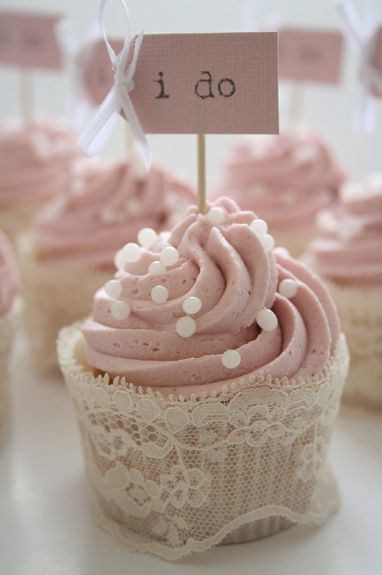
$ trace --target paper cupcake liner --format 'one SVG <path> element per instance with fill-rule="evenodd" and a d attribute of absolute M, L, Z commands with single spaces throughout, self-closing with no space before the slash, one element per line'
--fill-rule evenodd
<path fill-rule="evenodd" d="M 112 382 L 108 375 L 95 376 L 85 362 L 86 351 L 79 324 L 62 330 L 58 343 L 59 362 L 76 409 L 85 457 L 87 475 L 91 490 L 97 522 L 130 550 L 147 551 L 173 561 L 194 551 L 203 551 L 217 544 L 251 540 L 270 535 L 295 523 L 322 522 L 338 508 L 338 494 L 326 463 L 326 455 L 348 365 L 347 346 L 342 335 L 334 355 L 320 376 L 304 380 L 255 379 L 245 385 L 240 378 L 221 393 L 204 394 L 200 397 L 165 396 L 148 388 L 144 390 L 116 377 Z M 326 486 L 325 497 L 321 487 Z"/>
<path fill-rule="evenodd" d="M 41 199 L 37 199 L 32 201 L 25 201 L 25 203 L 17 203 L 6 207 L 0 206 L 0 228 L 15 245 L 16 243 L 17 237 L 28 229 L 35 215 L 46 203 L 49 198 L 45 198 L 45 200 Z"/>
<path fill-rule="evenodd" d="M 362 405 L 369 408 L 382 410 L 382 287 L 368 288 L 341 287 L 326 281 L 339 313 L 342 326 L 347 338 L 350 354 L 350 368 L 344 390 L 344 400 L 348 403 L 356 405 Z"/>
<path fill-rule="evenodd" d="M 303 254 L 311 240 L 313 239 L 315 234 L 315 229 L 313 225 L 308 228 L 303 228 L 302 231 L 296 230 L 289 232 L 280 232 L 271 230 L 272 236 L 274 237 L 276 246 L 284 247 L 288 250 L 291 256 L 295 258 L 299 258 Z"/>
<path fill-rule="evenodd" d="M 19 245 L 20 266 L 23 284 L 23 297 L 25 301 L 24 319 L 30 345 L 32 358 L 35 368 L 41 373 L 49 372 L 58 366 L 57 360 L 56 343 L 58 334 L 61 328 L 85 317 L 90 313 L 94 294 L 103 284 L 110 279 L 111 273 L 103 272 L 85 266 L 81 263 L 57 263 L 38 261 L 33 254 L 27 239 L 23 238 Z"/>

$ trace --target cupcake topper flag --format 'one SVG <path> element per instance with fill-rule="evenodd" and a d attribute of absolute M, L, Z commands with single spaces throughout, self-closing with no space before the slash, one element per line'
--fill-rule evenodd
<path fill-rule="evenodd" d="M 31 80 L 31 72 L 35 69 L 40 69 L 52 71 L 61 71 L 64 66 L 64 59 L 57 29 L 58 25 L 63 21 L 61 16 L 55 15 L 39 14 L 27 12 L 15 12 L 7 10 L 0 10 L 0 65 L 16 67 L 20 69 L 20 110 L 25 121 L 31 118 L 33 111 L 33 104 Z"/>
<path fill-rule="evenodd" d="M 123 41 L 109 41 L 104 30 L 103 21 L 106 0 L 101 0 L 100 21 L 105 44 L 96 46 L 92 57 L 88 57 L 83 75 L 89 97 L 101 105 L 92 120 L 80 136 L 79 145 L 86 154 L 93 154 L 100 150 L 109 135 L 117 115 L 121 112 L 130 125 L 132 133 L 141 153 L 146 169 L 150 167 L 151 155 L 145 133 L 174 134 L 198 134 L 198 166 L 199 208 L 202 213 L 205 209 L 205 133 L 278 133 L 278 92 L 277 33 L 167 34 L 132 36 L 127 7 L 124 0 L 120 0 L 126 15 L 126 34 Z M 99 68 L 103 58 L 104 63 L 104 74 L 91 73 L 95 66 Z M 103 79 L 102 87 L 98 82 L 99 77 Z"/>
<path fill-rule="evenodd" d="M 374 108 L 375 98 L 382 98 L 382 26 L 377 26 L 376 11 L 376 4 L 375 0 L 369 0 L 366 4 L 368 14 L 362 23 L 351 2 L 339 2 L 338 8 L 345 31 L 347 37 L 349 41 L 359 54 L 360 63 L 359 76 L 361 84 L 360 106 L 357 111 L 356 122 L 357 127 L 367 132 L 373 131 L 374 123 Z"/>

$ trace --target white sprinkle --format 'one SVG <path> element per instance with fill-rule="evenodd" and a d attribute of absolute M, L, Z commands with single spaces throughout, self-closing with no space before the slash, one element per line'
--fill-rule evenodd
<path fill-rule="evenodd" d="M 316 146 L 312 145 L 306 145 L 299 147 L 295 150 L 294 155 L 295 161 L 300 165 L 310 164 L 316 160 L 318 155 L 318 151 Z"/>
<path fill-rule="evenodd" d="M 128 303 L 124 301 L 119 300 L 112 302 L 111 309 L 111 313 L 114 319 L 120 320 L 124 320 L 125 319 L 129 316 L 130 312 L 130 307 Z"/>
<path fill-rule="evenodd" d="M 382 189 L 382 174 L 380 173 L 372 173 L 367 179 L 367 184 L 369 185 L 371 192 L 376 193 L 381 193 Z"/>
<path fill-rule="evenodd" d="M 172 265 L 175 264 L 179 257 L 178 251 L 175 247 L 171 246 L 166 246 L 161 252 L 160 256 L 160 260 L 163 265 L 167 267 Z"/>
<path fill-rule="evenodd" d="M 226 214 L 222 207 L 213 207 L 208 211 L 207 216 L 207 218 L 213 226 L 214 225 L 219 225 L 223 223 L 226 217 Z"/>
<path fill-rule="evenodd" d="M 156 241 L 158 236 L 154 229 L 150 228 L 144 228 L 139 231 L 138 236 L 138 241 L 141 246 L 146 248 L 150 248 Z"/>
<path fill-rule="evenodd" d="M 227 368 L 228 369 L 233 369 L 239 366 L 241 362 L 241 357 L 239 352 L 235 350 L 227 350 L 222 354 L 221 359 L 223 366 Z"/>
<path fill-rule="evenodd" d="M 289 252 L 285 247 L 279 246 L 274 249 L 274 253 L 279 255 L 283 257 L 290 257 L 290 253 Z"/>
<path fill-rule="evenodd" d="M 344 240 L 351 240 L 355 238 L 362 233 L 363 225 L 361 221 L 355 217 L 347 217 L 342 224 L 338 232 L 340 238 Z"/>
<path fill-rule="evenodd" d="M 184 301 L 182 306 L 185 313 L 192 315 L 198 313 L 200 310 L 202 306 L 202 302 L 200 298 L 192 296 L 190 296 Z"/>
<path fill-rule="evenodd" d="M 125 258 L 126 263 L 133 263 L 138 262 L 141 256 L 141 248 L 138 244 L 131 242 L 127 244 L 122 248 L 122 252 Z"/>
<path fill-rule="evenodd" d="M 275 245 L 275 242 L 273 237 L 269 234 L 263 234 L 265 235 L 259 237 L 259 239 L 266 252 L 271 252 Z"/>
<path fill-rule="evenodd" d="M 364 188 L 362 184 L 358 182 L 349 181 L 343 184 L 341 188 L 341 197 L 345 200 L 349 201 L 360 198 L 364 193 Z"/>
<path fill-rule="evenodd" d="M 149 264 L 148 272 L 152 275 L 161 275 L 166 273 L 166 267 L 159 261 L 154 261 Z"/>
<path fill-rule="evenodd" d="M 100 214 L 100 219 L 102 223 L 113 223 L 118 221 L 122 221 L 123 217 L 123 213 L 117 213 L 107 210 L 103 210 Z"/>
<path fill-rule="evenodd" d="M 104 288 L 107 294 L 108 295 L 112 298 L 117 299 L 119 298 L 122 292 L 122 286 L 119 280 L 110 280 L 105 284 Z"/>
<path fill-rule="evenodd" d="M 40 135 L 33 139 L 33 147 L 34 147 L 36 151 L 38 156 L 43 159 L 47 158 L 47 157 L 51 156 L 51 144 L 44 136 Z"/>
<path fill-rule="evenodd" d="M 195 332 L 196 328 L 196 324 L 194 320 L 187 316 L 179 319 L 176 324 L 176 330 L 179 336 L 184 337 L 184 338 L 192 336 Z"/>
<path fill-rule="evenodd" d="M 157 285 L 152 288 L 151 293 L 151 298 L 153 302 L 158 304 L 165 303 L 167 300 L 169 295 L 168 290 L 165 286 L 159 285 Z"/>
<path fill-rule="evenodd" d="M 291 298 L 295 296 L 298 290 L 298 285 L 296 281 L 291 279 L 286 278 L 288 279 L 285 279 L 280 282 L 278 290 L 281 295 L 287 298 Z"/>
<path fill-rule="evenodd" d="M 121 249 L 117 251 L 114 257 L 114 263 L 116 268 L 119 269 L 124 270 L 126 263 L 126 259 L 123 253 L 122 249 Z"/>
<path fill-rule="evenodd" d="M 85 183 L 84 180 L 80 179 L 74 179 L 71 183 L 70 189 L 70 193 L 74 196 L 79 196 L 83 195 L 86 189 Z"/>
<path fill-rule="evenodd" d="M 257 237 L 262 236 L 267 233 L 268 229 L 268 225 L 267 224 L 264 220 L 260 219 L 256 219 L 251 222 L 249 226 L 252 231 L 256 234 Z"/>
<path fill-rule="evenodd" d="M 127 203 L 126 208 L 129 214 L 133 216 L 138 215 L 141 213 L 142 209 L 141 204 L 139 200 L 135 198 L 131 198 Z"/>
<path fill-rule="evenodd" d="M 268 309 L 263 309 L 257 314 L 256 321 L 260 328 L 261 328 L 265 331 L 271 331 L 275 329 L 278 325 L 278 321 L 277 317 L 272 310 Z"/>

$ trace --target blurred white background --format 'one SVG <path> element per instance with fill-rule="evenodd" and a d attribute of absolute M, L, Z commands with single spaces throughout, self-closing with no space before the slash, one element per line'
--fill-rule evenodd
<path fill-rule="evenodd" d="M 353 118 L 358 100 L 357 57 L 346 44 L 342 83 L 337 87 L 329 87 L 322 85 L 306 85 L 303 98 L 303 121 L 308 127 L 319 130 L 325 136 L 352 177 L 359 178 L 371 171 L 382 171 L 382 99 L 377 102 L 376 127 L 371 135 L 359 134 L 354 128 Z M 150 33 L 179 32 L 208 32 L 241 31 L 244 27 L 244 14 L 250 3 L 246 0 L 128 0 L 134 30 Z M 334 0 L 258 0 L 251 3 L 262 10 L 268 18 L 275 19 L 283 24 L 293 24 L 311 27 L 340 27 Z M 73 19 L 78 39 L 84 38 L 90 23 L 94 22 L 98 14 L 98 0 L 0 0 L 0 8 L 40 10 L 66 14 Z M 154 157 L 195 180 L 195 136 L 167 136 L 148 136 Z M 68 79 L 64 75 L 36 72 L 33 81 L 33 94 L 36 110 L 62 115 L 65 110 L 65 99 L 68 89 Z M 17 116 L 19 111 L 19 76 L 16 70 L 0 68 L 0 117 Z M 208 136 L 208 180 L 211 187 L 219 180 L 222 164 L 230 147 L 237 136 Z M 109 0 L 107 12 L 107 27 L 109 35 L 121 35 L 123 30 L 122 12 L 118 0 Z M 125 153 L 123 128 L 120 126 L 105 150 L 106 155 L 121 155 Z M 290 85 L 280 81 L 281 104 L 280 109 L 281 126 L 285 125 Z M 361 14 L 365 11 L 367 0 L 355 0 L 354 4 Z M 382 24 L 382 1 L 376 0 L 379 20 Z"/>

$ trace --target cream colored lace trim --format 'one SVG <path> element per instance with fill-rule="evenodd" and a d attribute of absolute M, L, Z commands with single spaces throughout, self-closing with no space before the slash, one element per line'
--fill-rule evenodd
<path fill-rule="evenodd" d="M 83 368 L 82 339 L 78 324 L 61 331 L 58 348 L 60 363 L 76 408 L 85 454 L 87 474 L 92 490 L 98 522 L 129 549 L 155 553 L 166 559 L 177 559 L 193 551 L 202 551 L 221 542 L 231 534 L 233 540 L 245 540 L 267 535 L 293 523 L 322 522 L 338 507 L 338 495 L 326 463 L 328 444 L 337 412 L 348 361 L 346 342 L 341 336 L 335 355 L 325 371 L 315 378 L 301 381 L 262 379 L 243 386 L 240 381 L 222 393 L 199 398 L 165 397 L 150 390 L 144 391 L 116 377 L 111 383 L 108 376 L 95 376 Z"/>

